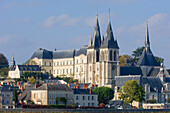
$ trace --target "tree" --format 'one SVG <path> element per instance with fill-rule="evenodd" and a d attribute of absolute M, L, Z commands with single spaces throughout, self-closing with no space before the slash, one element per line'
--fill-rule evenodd
<path fill-rule="evenodd" d="M 120 65 L 121 66 L 126 66 L 127 64 L 126 60 L 129 60 L 129 62 L 133 62 L 133 58 L 131 56 L 127 55 L 123 55 L 119 57 Z"/>
<path fill-rule="evenodd" d="M 8 68 L 9 67 L 7 58 L 1 53 L 0 54 L 0 69 L 3 68 Z"/>
<path fill-rule="evenodd" d="M 14 89 L 13 92 L 13 100 L 15 104 L 16 107 L 18 100 L 18 93 L 16 89 Z"/>
<path fill-rule="evenodd" d="M 92 91 L 98 94 L 98 99 L 99 105 L 101 103 L 108 104 L 108 103 L 112 98 L 113 100 L 114 94 L 114 90 L 108 87 L 98 87 L 96 88 Z"/>
<path fill-rule="evenodd" d="M 141 56 L 142 53 L 145 48 L 143 45 L 142 47 L 138 47 L 134 52 L 133 50 L 132 56 L 134 56 L 134 62 L 137 62 L 138 61 L 140 56 Z"/>
<path fill-rule="evenodd" d="M 170 96 L 167 101 L 169 104 L 170 102 Z"/>
<path fill-rule="evenodd" d="M 130 102 L 131 106 L 133 101 L 141 102 L 145 100 L 145 98 L 144 100 L 145 94 L 144 96 L 145 92 L 142 86 L 140 86 L 136 80 L 128 80 L 128 81 L 124 83 L 124 85 L 119 91 L 120 95 L 119 99 L 123 100 L 125 104 L 129 104 Z"/>
<path fill-rule="evenodd" d="M 63 97 L 57 97 L 56 100 L 56 104 L 57 106 L 59 102 L 61 102 L 65 104 L 66 106 L 67 102 L 67 98 Z"/>
<path fill-rule="evenodd" d="M 3 77 L 7 77 L 8 76 L 9 68 L 3 68 L 1 69 L 0 70 L 0 75 Z"/>
<path fill-rule="evenodd" d="M 161 65 L 162 62 L 163 64 L 164 59 L 160 57 L 155 56 L 155 58 L 159 65 Z"/>
<path fill-rule="evenodd" d="M 32 77 L 28 79 L 28 82 L 32 84 L 36 84 L 34 83 L 36 82 L 34 77 L 32 75 Z"/>

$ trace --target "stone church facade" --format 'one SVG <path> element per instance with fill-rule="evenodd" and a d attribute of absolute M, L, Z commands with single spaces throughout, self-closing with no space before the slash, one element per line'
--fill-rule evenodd
<path fill-rule="evenodd" d="M 79 80 L 80 83 L 89 83 L 94 84 L 100 86 L 109 85 L 113 84 L 115 76 L 119 75 L 120 66 L 119 65 L 119 48 L 117 42 L 118 41 L 114 39 L 114 37 L 110 20 L 109 20 L 107 28 L 105 37 L 102 38 L 100 32 L 100 28 L 99 24 L 98 17 L 96 17 L 96 22 L 94 30 L 93 38 L 90 37 L 89 44 L 79 49 L 74 49 L 58 51 L 59 50 L 50 51 L 41 48 L 39 49 L 32 55 L 31 60 L 37 64 L 40 65 L 43 71 L 46 72 L 53 74 L 53 76 L 63 76 L 74 77 L 74 78 Z"/>

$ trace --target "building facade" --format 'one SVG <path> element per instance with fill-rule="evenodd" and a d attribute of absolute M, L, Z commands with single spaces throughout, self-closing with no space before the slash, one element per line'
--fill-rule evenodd
<path fill-rule="evenodd" d="M 36 63 L 36 64 L 41 66 L 41 69 L 45 72 L 47 72 L 53 74 L 53 76 L 61 76 L 74 77 L 74 78 L 79 80 L 80 83 L 91 83 L 100 86 L 108 85 L 112 85 L 114 82 L 114 77 L 118 75 L 119 75 L 119 48 L 117 42 L 118 41 L 114 39 L 114 37 L 111 25 L 110 18 L 109 20 L 107 28 L 105 38 L 104 36 L 101 40 L 100 28 L 99 24 L 98 17 L 96 17 L 96 22 L 94 30 L 93 38 L 92 40 L 90 36 L 89 44 L 79 49 L 74 49 L 59 51 L 55 50 L 53 51 L 49 51 L 45 49 L 40 48 L 32 55 L 31 60 Z"/>

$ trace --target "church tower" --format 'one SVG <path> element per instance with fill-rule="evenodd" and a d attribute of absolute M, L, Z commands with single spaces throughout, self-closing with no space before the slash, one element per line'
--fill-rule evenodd
<path fill-rule="evenodd" d="M 101 39 L 100 30 L 98 18 L 98 15 L 96 15 L 96 22 L 94 30 L 93 38 L 92 41 L 90 36 L 89 44 L 87 50 L 87 73 L 85 82 L 88 83 L 97 84 L 95 83 L 96 67 L 96 63 L 99 62 L 99 49 L 101 45 Z"/>
<path fill-rule="evenodd" d="M 114 77 L 118 75 L 119 73 L 120 68 L 119 63 L 119 49 L 118 45 L 117 40 L 114 39 L 114 37 L 111 24 L 110 19 L 110 10 L 109 13 L 109 20 L 105 36 L 104 41 L 100 48 L 100 77 L 99 76 L 100 80 L 100 86 L 108 85 L 112 85 L 114 81 Z"/>
<path fill-rule="evenodd" d="M 14 57 L 12 57 L 11 64 L 11 66 L 9 67 L 14 68 L 16 66 Z"/>

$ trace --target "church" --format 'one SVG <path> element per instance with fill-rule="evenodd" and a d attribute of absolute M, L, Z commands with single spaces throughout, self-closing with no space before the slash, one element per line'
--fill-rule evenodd
<path fill-rule="evenodd" d="M 53 76 L 61 76 L 74 77 L 74 78 L 79 80 L 80 83 L 89 83 L 94 84 L 99 86 L 110 85 L 114 82 L 114 77 L 119 75 L 120 74 L 119 55 L 119 47 L 117 42 L 118 41 L 114 39 L 114 37 L 110 20 L 110 18 L 108 24 L 106 31 L 106 35 L 101 40 L 100 28 L 99 23 L 98 16 L 96 16 L 96 22 L 94 30 L 93 38 L 90 37 L 89 44 L 79 49 L 74 49 L 59 51 L 55 50 L 53 51 L 49 51 L 45 49 L 39 48 L 31 57 L 32 61 L 41 66 L 42 70 L 44 70 L 44 72 L 47 72 L 53 74 Z"/>

